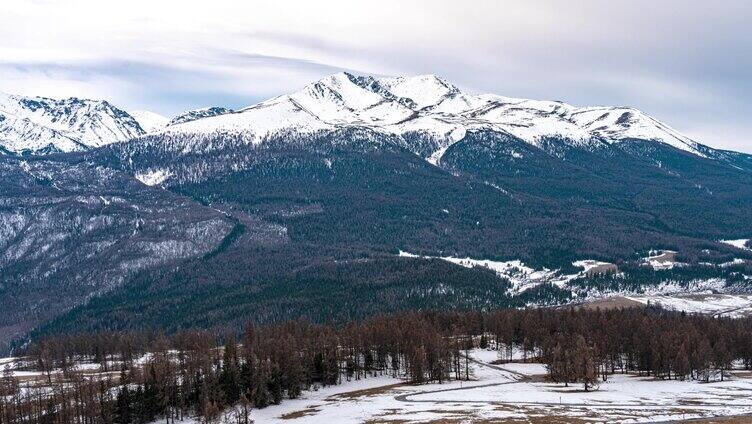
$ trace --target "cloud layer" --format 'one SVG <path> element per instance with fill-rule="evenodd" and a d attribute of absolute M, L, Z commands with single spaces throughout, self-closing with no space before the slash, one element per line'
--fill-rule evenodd
<path fill-rule="evenodd" d="M 168 115 L 192 108 L 214 105 L 237 107 L 299 88 L 310 81 L 343 69 L 382 75 L 436 73 L 467 89 L 519 97 L 563 100 L 578 105 L 629 105 L 643 109 L 707 145 L 752 152 L 752 72 L 751 2 L 728 0 L 721 5 L 691 0 L 612 2 L 509 1 L 388 1 L 368 2 L 336 1 L 152 1 L 108 2 L 86 0 L 6 0 L 0 3 L 0 91 L 33 95 L 105 98 L 127 109 L 149 109 Z"/>

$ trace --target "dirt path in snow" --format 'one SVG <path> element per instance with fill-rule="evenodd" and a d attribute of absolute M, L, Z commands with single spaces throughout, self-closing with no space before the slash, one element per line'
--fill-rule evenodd
<path fill-rule="evenodd" d="M 483 362 L 470 358 L 473 363 L 507 373 L 514 376 L 512 380 L 459 387 L 424 391 L 396 395 L 394 399 L 400 402 L 412 403 L 456 404 L 461 403 L 516 407 L 521 406 L 530 406 L 592 408 L 630 408 L 653 409 L 680 408 L 688 410 L 694 410 L 712 407 L 724 407 L 731 406 L 726 403 L 705 403 L 701 405 L 681 404 L 647 404 L 629 403 L 625 404 L 613 403 L 596 404 L 588 403 L 527 402 L 529 401 L 511 402 L 466 399 L 452 400 L 412 399 L 413 397 L 434 394 L 500 386 L 519 383 L 531 382 L 533 377 L 504 367 Z M 664 421 L 668 423 L 689 422 L 707 423 L 722 422 L 726 420 L 740 419 L 752 417 L 752 413 L 701 418 L 690 420 Z M 734 407 L 752 407 L 752 404 L 735 404 Z"/>
<path fill-rule="evenodd" d="M 450 388 L 425 391 L 413 393 L 403 394 L 395 396 L 395 400 L 402 402 L 448 403 L 452 403 L 455 401 L 429 400 L 411 400 L 407 398 L 415 396 L 437 393 L 477 389 L 477 388 L 492 387 L 523 382 L 532 380 L 532 377 L 516 371 L 504 368 L 504 367 L 479 361 L 473 358 L 467 358 L 472 362 L 478 365 L 513 375 L 513 380 L 499 382 L 465 386 L 457 388 Z M 464 400 L 459 402 L 474 403 L 479 403 Z M 496 404 L 496 402 L 482 402 L 481 403 L 491 403 Z"/>

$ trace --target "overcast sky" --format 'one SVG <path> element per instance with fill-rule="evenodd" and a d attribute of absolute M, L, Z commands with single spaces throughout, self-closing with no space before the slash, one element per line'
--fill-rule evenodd
<path fill-rule="evenodd" d="M 752 152 L 752 1 L 634 0 L 627 2 L 599 1 L 368 1 L 178 1 L 0 0 L 0 92 L 56 97 L 73 96 L 106 99 L 127 110 L 147 109 L 169 116 L 190 109 L 214 105 L 238 107 L 294 90 L 325 75 L 343 70 L 380 75 L 438 74 L 468 90 L 528 98 L 560 100 L 577 105 L 627 105 L 642 109 L 697 140 L 712 146 Z"/>

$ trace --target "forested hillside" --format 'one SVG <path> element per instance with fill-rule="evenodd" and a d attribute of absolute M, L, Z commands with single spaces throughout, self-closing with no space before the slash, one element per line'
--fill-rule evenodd
<path fill-rule="evenodd" d="M 69 153 L 36 152 L 33 156 L 10 152 L 0 158 L 0 293 L 8 305 L 0 311 L 0 343 L 24 344 L 26 335 L 86 329 L 133 329 L 160 325 L 170 331 L 191 327 L 239 326 L 246 320 L 267 324 L 301 317 L 317 322 L 360 320 L 379 313 L 421 309 L 482 309 L 559 304 L 614 294 L 675 291 L 743 292 L 752 290 L 751 251 L 743 244 L 752 237 L 752 163 L 748 154 L 714 149 L 696 142 L 642 112 L 629 108 L 582 108 L 562 103 L 466 93 L 440 77 L 378 78 L 341 73 L 316 81 L 299 91 L 235 110 L 217 108 L 194 111 L 145 135 Z M 119 121 L 130 123 L 133 118 L 118 112 Z M 599 274 L 588 263 L 610 271 Z"/>

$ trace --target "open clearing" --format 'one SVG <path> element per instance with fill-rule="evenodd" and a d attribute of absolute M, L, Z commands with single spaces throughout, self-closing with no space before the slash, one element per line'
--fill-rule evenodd
<path fill-rule="evenodd" d="M 384 375 L 343 382 L 343 384 L 306 391 L 299 399 L 285 400 L 281 404 L 251 411 L 252 418 L 258 423 L 537 423 L 543 424 L 608 422 L 615 423 L 656 422 L 739 423 L 752 422 L 752 372 L 740 369 L 732 371 L 726 381 L 709 382 L 662 380 L 631 374 L 614 374 L 595 391 L 585 392 L 579 383 L 568 387 L 546 381 L 544 364 L 522 361 L 521 352 L 515 352 L 511 355 L 515 362 L 501 363 L 498 351 L 477 349 L 470 352 L 471 380 L 438 384 L 410 385 L 399 379 Z M 47 376 L 39 372 L 11 371 L 13 375 L 27 382 L 44 382 Z M 12 359 L 0 360 L 0 370 L 12 364 Z M 79 372 L 96 372 L 85 364 L 80 366 Z M 197 420 L 187 419 L 183 423 L 190 424 Z"/>
<path fill-rule="evenodd" d="M 627 299 L 644 305 L 648 304 L 657 305 L 669 310 L 682 311 L 689 313 L 695 313 L 736 318 L 746 317 L 752 314 L 752 294 L 726 294 L 696 293 L 694 294 L 658 295 L 632 296 L 628 296 Z"/>
<path fill-rule="evenodd" d="M 401 384 L 399 380 L 384 376 L 347 382 L 340 386 L 306 392 L 301 399 L 285 401 L 280 405 L 252 411 L 255 422 L 272 423 L 346 423 L 353 422 L 382 423 L 497 423 L 508 422 L 512 423 L 665 422 L 750 422 L 752 411 L 752 379 L 743 371 L 734 372 L 731 379 L 723 382 L 669 381 L 631 375 L 616 375 L 600 385 L 597 391 L 584 392 L 580 384 L 569 387 L 547 382 L 542 377 L 546 370 L 542 364 L 526 363 L 490 364 L 498 359 L 497 351 L 476 350 L 471 352 L 473 380 L 443 384 L 429 384 L 417 386 Z"/>

